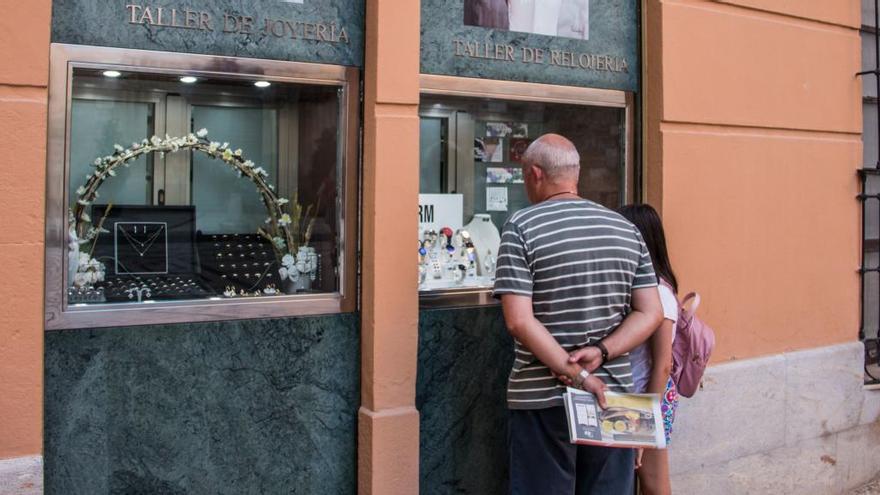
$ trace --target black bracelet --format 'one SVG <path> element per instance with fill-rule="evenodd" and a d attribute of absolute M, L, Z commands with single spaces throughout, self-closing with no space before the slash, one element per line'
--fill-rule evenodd
<path fill-rule="evenodd" d="M 602 342 L 601 340 L 592 345 L 596 346 L 601 351 L 602 361 L 600 365 L 600 366 L 604 366 L 608 359 L 609 355 L 608 351 L 606 347 Z"/>

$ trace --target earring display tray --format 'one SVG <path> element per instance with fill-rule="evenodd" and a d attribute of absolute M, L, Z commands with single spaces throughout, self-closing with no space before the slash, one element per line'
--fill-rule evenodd
<path fill-rule="evenodd" d="M 273 249 L 268 241 L 256 234 L 200 234 L 197 237 L 198 252 L 201 266 L 201 275 L 206 284 L 221 293 L 230 288 L 238 293 L 243 290 L 250 293 L 272 287 L 278 288 L 282 286 L 278 272 L 279 265 Z"/>

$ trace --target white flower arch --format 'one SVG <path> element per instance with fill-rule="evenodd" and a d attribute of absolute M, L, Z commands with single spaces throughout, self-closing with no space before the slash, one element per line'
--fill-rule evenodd
<path fill-rule="evenodd" d="M 93 241 L 102 230 L 101 224 L 94 226 L 86 210 L 98 197 L 98 189 L 109 178 L 115 176 L 120 166 L 128 167 L 133 160 L 151 153 L 172 153 L 184 150 L 196 151 L 223 162 L 238 172 L 239 176 L 248 179 L 255 185 L 268 214 L 265 227 L 257 228 L 258 234 L 270 241 L 279 260 L 289 253 L 295 253 L 300 245 L 308 245 L 315 217 L 311 205 L 303 215 L 302 207 L 294 200 L 294 214 L 292 219 L 288 205 L 290 201 L 277 195 L 273 186 L 267 181 L 268 172 L 244 157 L 240 149 L 232 150 L 227 143 L 210 142 L 206 138 L 208 131 L 203 129 L 196 133 L 181 137 L 153 137 L 140 143 L 133 143 L 129 149 L 115 144 L 113 154 L 95 160 L 93 164 L 95 170 L 86 176 L 86 183 L 76 190 L 76 201 L 71 207 L 70 226 L 81 244 Z"/>

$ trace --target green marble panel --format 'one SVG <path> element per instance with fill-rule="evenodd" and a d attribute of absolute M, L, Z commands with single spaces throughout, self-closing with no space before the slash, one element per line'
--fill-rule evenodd
<path fill-rule="evenodd" d="M 262 493 L 356 493 L 356 428 L 359 403 L 359 319 L 353 314 L 306 318 L 261 320 L 49 332 L 45 340 L 45 491 L 49 494 L 155 493 L 170 494 L 197 493 L 235 494 Z"/>
<path fill-rule="evenodd" d="M 52 42 L 150 50 L 321 63 L 359 67 L 363 65 L 365 0 L 303 0 L 299 2 L 288 0 L 213 0 L 206 2 L 187 0 L 154 0 L 139 2 L 127 0 L 53 0 Z"/>
<path fill-rule="evenodd" d="M 635 91 L 639 89 L 639 13 L 637 0 L 589 0 L 589 39 L 585 40 L 464 25 L 465 1 L 471 1 L 505 9 L 506 2 L 502 0 L 421 0 L 421 69 L 422 73 L 502 80 L 507 80 Z M 541 63 L 524 62 L 524 57 L 534 55 L 533 49 L 543 49 L 544 57 Z M 614 61 L 611 65 L 615 70 L 607 70 L 606 56 Z M 624 71 L 620 70 L 620 60 L 625 60 L 628 68 Z M 510 58 L 507 54 L 507 47 L 511 47 Z M 542 0 L 535 0 L 539 6 Z"/>
<path fill-rule="evenodd" d="M 506 383 L 513 360 L 513 343 L 504 325 L 500 307 L 478 308 L 424 311 L 420 312 L 417 390 L 417 407 L 420 412 L 420 493 L 424 495 L 445 494 L 506 495 L 508 477 Z"/>

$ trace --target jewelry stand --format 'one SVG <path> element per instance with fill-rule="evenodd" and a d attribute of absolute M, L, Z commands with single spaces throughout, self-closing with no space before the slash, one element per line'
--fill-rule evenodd
<path fill-rule="evenodd" d="M 497 257 L 501 241 L 499 229 L 493 224 L 490 214 L 480 213 L 474 215 L 472 219 L 463 229 L 469 232 L 474 244 L 477 248 L 477 265 L 482 276 L 491 275 L 484 273 L 484 264 L 487 252 L 491 251 L 493 257 Z"/>

